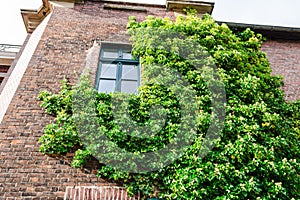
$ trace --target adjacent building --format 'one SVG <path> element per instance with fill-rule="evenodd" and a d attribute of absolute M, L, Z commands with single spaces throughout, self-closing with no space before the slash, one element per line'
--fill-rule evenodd
<path fill-rule="evenodd" d="M 0 94 L 5 82 L 4 84 L 4 79 L 7 79 L 13 69 L 13 67 L 11 67 L 17 55 L 17 54 L 21 48 L 21 46 L 19 45 L 1 44 L 0 45 Z"/>

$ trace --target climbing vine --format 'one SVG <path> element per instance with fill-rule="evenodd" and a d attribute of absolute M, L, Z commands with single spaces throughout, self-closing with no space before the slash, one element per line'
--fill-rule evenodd
<path fill-rule="evenodd" d="M 157 75 L 157 69 L 146 66 L 159 65 L 174 69 L 182 74 L 196 92 L 198 109 L 198 119 L 195 138 L 185 153 L 169 165 L 163 167 L 155 171 L 140 173 L 123 172 L 104 163 L 98 172 L 98 176 L 116 181 L 126 186 L 129 192 L 133 194 L 140 190 L 145 197 L 156 196 L 167 199 L 300 199 L 300 150 L 299 146 L 300 130 L 300 102 L 296 101 L 292 103 L 285 102 L 282 89 L 283 82 L 281 77 L 271 75 L 271 69 L 265 53 L 260 50 L 263 40 L 261 34 L 256 34 L 249 29 L 239 33 L 233 33 L 226 24 L 219 25 L 210 16 L 206 15 L 201 19 L 191 12 L 186 16 L 179 16 L 176 21 L 166 18 L 156 18 L 149 16 L 145 21 L 137 22 L 134 17 L 129 18 L 128 31 L 131 35 L 134 56 L 141 58 L 143 69 L 143 79 L 147 84 L 140 87 L 138 94 L 125 95 L 129 100 L 129 114 L 139 124 L 151 123 L 150 108 L 156 105 L 161 105 L 166 119 L 165 126 L 150 138 L 143 138 L 135 137 L 122 130 L 114 118 L 112 98 L 116 97 L 122 99 L 124 95 L 116 93 L 108 94 L 90 90 L 89 94 L 95 96 L 95 109 L 99 126 L 104 131 L 106 136 L 119 147 L 138 154 L 145 152 L 154 152 L 164 147 L 174 139 L 178 131 L 181 117 L 179 101 L 170 89 L 154 82 L 148 81 L 149 77 Z M 76 146 L 77 150 L 73 160 L 72 167 L 83 167 L 94 153 L 83 145 L 73 112 L 73 100 L 75 88 L 69 85 L 68 81 L 63 81 L 61 91 L 57 94 L 42 92 L 39 97 L 46 112 L 54 116 L 56 120 L 47 126 L 39 141 L 41 145 L 40 149 L 42 153 L 53 154 L 64 154 Z M 200 45 L 211 57 L 219 76 L 226 91 L 226 113 L 224 125 L 221 135 L 211 152 L 202 158 L 200 154 L 203 139 L 209 127 L 212 114 L 212 105 L 207 83 L 201 72 L 192 67 L 194 63 L 189 59 L 194 55 L 180 56 L 185 53 L 180 51 L 180 47 L 187 49 L 180 41 L 173 43 L 164 38 L 157 37 L 152 30 L 171 31 L 178 34 L 183 39 Z M 158 40 L 163 45 L 154 48 L 151 44 L 154 40 Z M 88 85 L 90 80 L 86 77 L 81 80 L 81 85 Z M 175 51 L 164 51 L 166 46 Z M 127 121 L 121 117 L 118 121 Z"/>

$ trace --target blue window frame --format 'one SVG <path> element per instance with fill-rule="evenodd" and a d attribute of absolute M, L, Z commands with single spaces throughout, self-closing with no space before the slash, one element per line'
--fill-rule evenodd
<path fill-rule="evenodd" d="M 131 46 L 122 44 L 103 44 L 100 53 L 100 58 L 97 75 L 96 85 L 96 89 L 100 92 L 104 92 L 108 93 L 118 91 L 118 92 L 133 93 L 137 93 L 137 90 L 140 84 L 140 73 L 139 60 L 132 57 L 131 52 Z"/>

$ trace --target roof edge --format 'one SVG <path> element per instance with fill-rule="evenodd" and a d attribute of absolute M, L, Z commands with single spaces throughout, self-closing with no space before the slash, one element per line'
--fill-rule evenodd
<path fill-rule="evenodd" d="M 233 30 L 241 31 L 247 28 L 249 28 L 258 33 L 260 33 L 264 36 L 270 39 L 274 39 L 291 40 L 300 40 L 300 28 L 292 27 L 277 26 L 267 25 L 250 24 L 244 23 L 227 22 L 223 21 L 217 21 L 218 24 L 226 23 L 229 27 L 235 29 Z"/>
<path fill-rule="evenodd" d="M 43 1 L 43 5 L 38 9 L 21 9 L 21 13 L 22 17 L 27 33 L 32 33 L 37 27 L 45 18 L 45 17 L 49 15 L 53 9 L 52 5 L 47 1 L 49 0 L 41 0 Z"/>

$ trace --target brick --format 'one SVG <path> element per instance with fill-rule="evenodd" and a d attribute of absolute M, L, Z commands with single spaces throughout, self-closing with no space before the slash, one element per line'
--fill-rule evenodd
<path fill-rule="evenodd" d="M 156 16 L 168 16 L 174 18 L 173 12 L 166 12 L 165 7 L 139 6 L 147 9 L 147 13 L 132 11 L 103 10 L 104 3 L 100 1 L 91 1 L 87 0 L 84 4 L 76 5 L 74 9 L 59 8 L 55 8 L 22 78 L 14 95 L 10 103 L 7 111 L 0 126 L 0 197 L 4 196 L 7 199 L 40 199 L 45 200 L 54 199 L 63 199 L 65 190 L 67 186 L 85 185 L 89 186 L 102 185 L 114 185 L 94 175 L 73 168 L 69 166 L 70 160 L 65 157 L 53 158 L 43 155 L 39 151 L 39 147 L 38 140 L 47 124 L 53 121 L 53 117 L 46 114 L 37 98 L 40 92 L 44 90 L 48 90 L 52 92 L 57 92 L 60 88 L 60 82 L 65 76 L 72 84 L 76 83 L 77 79 L 75 72 L 80 73 L 87 63 L 86 58 L 95 41 L 105 41 L 128 42 L 128 35 L 124 34 L 129 16 L 136 15 L 139 21 L 143 20 L 149 14 Z M 98 60 L 99 52 L 96 51 L 91 54 L 92 57 L 90 63 L 93 76 L 95 76 L 98 64 Z"/>
<path fill-rule="evenodd" d="M 98 1 L 91 1 L 87 0 L 84 4 L 76 5 L 74 9 L 55 8 L 42 36 L 8 108 L 7 112 L 0 125 L 0 198 L 7 199 L 62 199 L 67 186 L 100 186 L 115 185 L 97 177 L 93 174 L 85 173 L 69 166 L 68 156 L 52 158 L 41 154 L 39 150 L 38 138 L 42 135 L 46 125 L 53 121 L 53 117 L 46 114 L 37 98 L 41 91 L 46 90 L 53 92 L 58 92 L 60 88 L 60 81 L 65 77 L 74 85 L 78 79 L 74 72 L 80 73 L 84 68 L 87 62 L 86 58 L 95 41 L 105 41 L 128 42 L 128 35 L 124 34 L 129 16 L 135 15 L 140 22 L 148 15 L 174 18 L 173 12 L 167 12 L 164 7 L 139 6 L 147 9 L 147 12 L 107 10 L 103 9 L 104 2 Z M 293 100 L 300 97 L 299 63 L 300 47 L 300 42 L 294 41 L 268 41 L 263 44 L 262 50 L 267 53 L 273 69 L 273 74 L 282 74 L 285 78 L 285 95 L 288 100 Z M 92 76 L 96 75 L 98 63 L 90 62 Z M 97 61 L 99 54 L 93 51 L 91 59 Z"/>
<path fill-rule="evenodd" d="M 267 55 L 268 60 L 270 61 L 273 72 L 271 73 L 274 75 L 279 75 L 283 76 L 284 80 L 284 84 L 283 88 L 285 92 L 285 99 L 288 101 L 293 101 L 300 98 L 300 62 L 299 58 L 300 52 L 300 41 L 276 40 L 270 40 L 263 43 L 262 49 Z"/>

